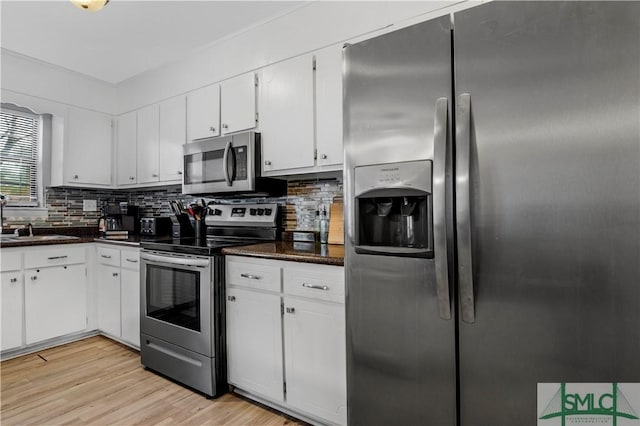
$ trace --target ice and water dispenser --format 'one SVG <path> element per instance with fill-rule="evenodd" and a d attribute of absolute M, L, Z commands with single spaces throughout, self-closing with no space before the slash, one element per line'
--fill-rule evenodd
<path fill-rule="evenodd" d="M 432 184 L 432 162 L 428 160 L 355 167 L 354 176 L 355 202 L 355 253 L 396 256 L 432 258 L 433 252 Z"/>

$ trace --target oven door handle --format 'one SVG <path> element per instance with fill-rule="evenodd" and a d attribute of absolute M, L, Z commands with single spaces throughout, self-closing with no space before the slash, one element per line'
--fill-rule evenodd
<path fill-rule="evenodd" d="M 208 267 L 210 263 L 209 259 L 202 259 L 184 258 L 169 256 L 164 256 L 147 253 L 141 253 L 140 257 L 144 260 L 151 262 L 160 262 L 164 264 L 185 266 L 192 267 Z"/>

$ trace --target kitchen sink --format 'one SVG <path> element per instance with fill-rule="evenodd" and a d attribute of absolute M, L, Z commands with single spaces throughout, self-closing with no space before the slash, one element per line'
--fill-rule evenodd
<path fill-rule="evenodd" d="M 47 235 L 27 236 L 5 235 L 1 235 L 0 241 L 13 242 L 28 242 L 49 241 L 53 241 L 74 240 L 79 238 L 74 236 L 60 235 Z"/>

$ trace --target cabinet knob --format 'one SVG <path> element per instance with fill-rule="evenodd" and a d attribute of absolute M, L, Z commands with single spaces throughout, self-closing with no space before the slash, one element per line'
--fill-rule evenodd
<path fill-rule="evenodd" d="M 228 301 L 233 302 L 236 300 L 235 296 L 228 296 L 227 299 Z"/>
<path fill-rule="evenodd" d="M 183 173 L 183 172 L 179 170 L 178 172 L 177 170 L 177 174 L 179 175 L 182 175 Z"/>
<path fill-rule="evenodd" d="M 31 276 L 31 280 L 33 281 L 37 280 L 37 276 Z"/>
<path fill-rule="evenodd" d="M 79 177 L 77 174 L 73 176 L 73 179 L 78 179 Z"/>
<path fill-rule="evenodd" d="M 290 314 L 294 314 L 295 312 L 295 308 L 293 307 L 287 307 L 286 310 L 286 312 Z"/>
<path fill-rule="evenodd" d="M 210 130 L 211 132 L 215 132 L 216 130 L 216 128 L 212 126 L 211 125 Z"/>
<path fill-rule="evenodd" d="M 130 176 L 129 179 L 130 180 L 132 181 L 136 179 L 135 178 L 134 176 Z"/>
<path fill-rule="evenodd" d="M 321 157 L 321 159 L 327 159 L 327 155 L 326 154 L 322 154 Z"/>
<path fill-rule="evenodd" d="M 13 277 L 15 278 L 11 278 L 10 281 L 11 283 L 15 283 L 17 282 L 17 278 Z"/>
<path fill-rule="evenodd" d="M 113 277 L 117 277 L 119 274 L 115 272 L 113 273 L 112 274 Z"/>
<path fill-rule="evenodd" d="M 229 128 L 228 124 L 223 124 L 222 127 L 224 129 L 228 129 Z"/>
<path fill-rule="evenodd" d="M 272 165 L 271 164 L 271 161 L 267 160 L 265 160 L 264 164 L 268 166 Z"/>
<path fill-rule="evenodd" d="M 157 173 L 153 173 L 152 176 L 152 177 L 156 178 L 154 177 L 158 177 L 158 174 Z"/>

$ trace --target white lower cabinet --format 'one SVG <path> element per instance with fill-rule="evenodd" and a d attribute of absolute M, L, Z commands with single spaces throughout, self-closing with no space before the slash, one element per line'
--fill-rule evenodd
<path fill-rule="evenodd" d="M 98 307 L 98 328 L 104 332 L 116 337 L 121 337 L 120 322 L 120 268 L 117 266 L 111 266 L 98 263 L 97 267 Z"/>
<path fill-rule="evenodd" d="M 0 273 L 1 291 L 1 312 L 2 316 L 1 323 L 1 345 L 0 350 L 3 351 L 21 346 L 22 345 L 23 323 L 22 319 L 23 315 L 23 275 L 20 269 L 15 271 L 4 271 Z"/>
<path fill-rule="evenodd" d="M 346 361 L 344 305 L 335 303 L 318 302 L 291 297 L 284 297 L 285 312 L 284 317 L 284 341 L 286 365 L 287 403 L 293 407 L 339 424 L 346 424 Z"/>
<path fill-rule="evenodd" d="M 121 290 L 120 294 L 121 298 L 120 310 L 121 316 L 121 334 L 122 340 L 136 347 L 140 348 L 140 276 L 139 267 L 140 249 L 121 249 L 121 258 L 120 285 Z"/>
<path fill-rule="evenodd" d="M 26 345 L 84 330 L 87 326 L 87 304 L 86 271 L 85 264 L 62 265 L 25 269 L 24 274 L 26 280 L 25 291 L 25 329 Z"/>
<path fill-rule="evenodd" d="M 228 376 L 229 382 L 241 388 L 251 390 L 261 395 L 277 401 L 284 401 L 281 319 L 280 311 L 281 307 L 280 295 L 236 288 L 228 288 L 227 293 L 227 337 L 228 359 Z"/>
<path fill-rule="evenodd" d="M 139 348 L 140 294 L 139 261 L 139 249 L 121 248 L 111 245 L 99 245 L 97 249 L 98 266 L 97 264 L 98 324 L 98 329 L 112 337 Z"/>
<path fill-rule="evenodd" d="M 315 422 L 340 425 L 346 425 L 346 345 L 344 299 L 344 267 L 250 258 L 238 256 L 226 256 L 227 296 L 227 336 L 228 382 L 238 388 L 265 401 Z"/>
<path fill-rule="evenodd" d="M 3 248 L 0 256 L 1 272 L 1 348 L 2 352 L 20 349 L 29 345 L 87 330 L 88 324 L 88 285 L 86 271 L 86 257 L 88 244 L 61 244 L 38 247 Z"/>

